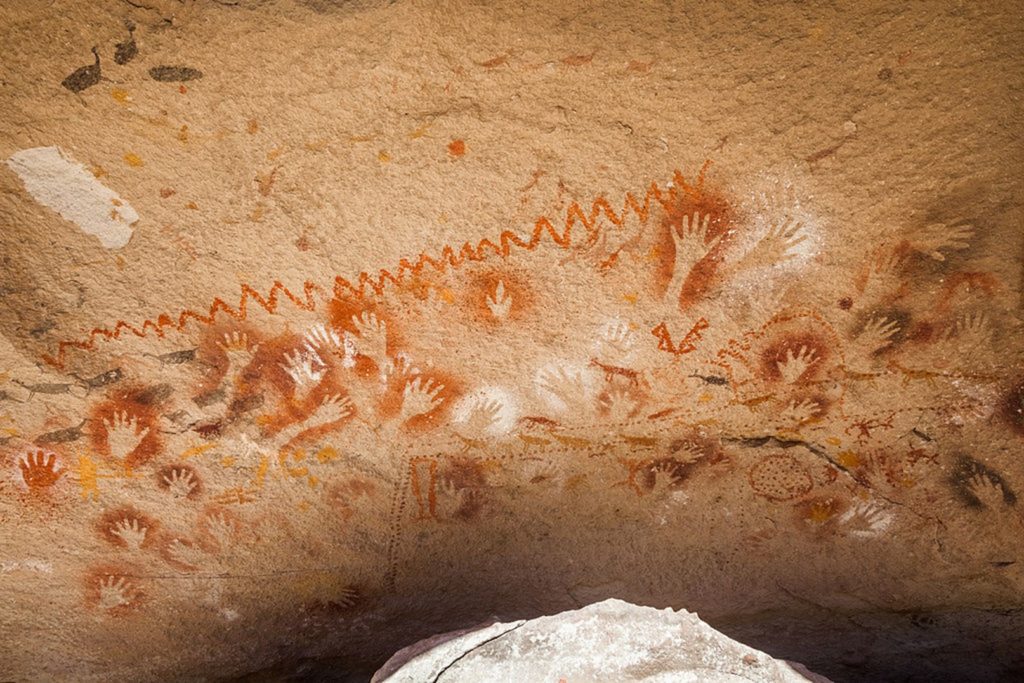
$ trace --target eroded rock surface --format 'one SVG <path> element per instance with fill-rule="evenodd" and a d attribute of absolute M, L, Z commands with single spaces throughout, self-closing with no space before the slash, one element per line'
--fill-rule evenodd
<path fill-rule="evenodd" d="M 498 623 L 470 632 L 415 645 L 396 654 L 374 677 L 372 683 L 474 683 L 480 681 L 617 681 L 623 683 L 744 683 L 829 683 L 826 678 L 810 673 L 802 666 L 779 660 L 724 636 L 689 612 L 640 607 L 618 600 L 609 600 L 582 608 L 552 616 L 507 623 Z"/>

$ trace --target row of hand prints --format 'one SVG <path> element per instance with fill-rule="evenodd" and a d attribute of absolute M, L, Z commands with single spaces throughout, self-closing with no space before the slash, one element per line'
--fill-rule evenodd
<path fill-rule="evenodd" d="M 228 619 L 245 612 L 245 591 L 228 591 L 215 576 L 332 564 L 336 571 L 293 587 L 307 604 L 345 609 L 395 580 L 406 528 L 483 524 L 496 513 L 558 505 L 560 491 L 587 489 L 595 506 L 620 507 L 625 496 L 649 511 L 696 506 L 709 491 L 726 491 L 811 533 L 865 539 L 898 528 L 903 507 L 927 507 L 943 495 L 982 512 L 1015 517 L 1014 473 L 971 445 L 1024 435 L 1024 386 L 1012 370 L 1020 360 L 994 353 L 993 340 L 1016 332 L 995 275 L 966 268 L 971 228 L 929 225 L 898 238 L 814 287 L 802 285 L 821 268 L 809 246 L 825 238 L 789 216 L 761 222 L 705 183 L 703 174 L 692 184 L 678 174 L 667 191 L 651 190 L 643 203 L 630 196 L 619 214 L 596 202 L 582 227 L 499 250 L 408 272 L 377 292 L 337 291 L 320 305 L 225 316 L 154 338 L 124 337 L 101 349 L 119 364 L 103 372 L 114 380 L 78 399 L 35 396 L 4 446 L 11 466 L 3 495 L 19 504 L 26 527 L 73 515 L 87 503 L 93 542 L 66 563 L 84 579 L 85 603 L 103 615 L 128 615 L 147 605 L 156 614 L 188 601 Z M 80 438 L 40 439 L 66 430 L 62 416 Z M 188 579 L 185 583 L 142 578 L 169 573 Z M 302 538 L 316 519 L 314 544 Z"/>

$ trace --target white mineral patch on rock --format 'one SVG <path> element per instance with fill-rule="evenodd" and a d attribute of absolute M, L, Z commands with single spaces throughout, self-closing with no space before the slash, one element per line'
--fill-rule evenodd
<path fill-rule="evenodd" d="M 464 682 L 495 681 L 565 681 L 573 683 L 592 681 L 699 683 L 763 682 L 780 683 L 828 683 L 828 679 L 810 672 L 800 665 L 777 659 L 725 636 L 689 612 L 643 607 L 612 599 L 577 610 L 526 621 L 495 625 L 447 637 L 439 636 L 400 651 L 372 678 L 374 683 Z"/>
<path fill-rule="evenodd" d="M 37 202 L 53 210 L 86 233 L 97 237 L 104 247 L 113 249 L 125 246 L 133 234 L 132 226 L 140 218 L 130 204 L 100 182 L 83 166 L 58 147 L 38 147 L 19 151 L 7 158 L 7 164 L 21 179 L 26 189 Z"/>

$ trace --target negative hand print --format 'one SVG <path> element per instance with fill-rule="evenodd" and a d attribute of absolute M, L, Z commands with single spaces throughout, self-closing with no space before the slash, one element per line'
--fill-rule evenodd
<path fill-rule="evenodd" d="M 789 402 L 785 409 L 781 412 L 780 418 L 785 423 L 799 425 L 804 423 L 810 420 L 820 411 L 820 407 L 816 401 L 809 399 L 803 399 L 798 402 L 794 400 Z"/>
<path fill-rule="evenodd" d="M 250 343 L 247 333 L 235 331 L 230 333 L 225 333 L 222 341 L 218 342 L 218 346 L 223 350 L 227 357 L 230 365 L 233 370 L 240 371 L 246 367 L 250 362 L 258 349 L 259 344 Z"/>
<path fill-rule="evenodd" d="M 675 250 L 674 262 L 671 280 L 666 293 L 670 301 L 675 301 L 681 294 L 683 285 L 692 268 L 712 251 L 721 240 L 723 234 L 709 240 L 708 236 L 711 214 L 705 214 L 702 220 L 698 213 L 692 216 L 683 216 L 680 229 L 670 228 Z"/>
<path fill-rule="evenodd" d="M 192 492 L 196 490 L 198 486 L 194 473 L 190 469 L 182 468 L 172 468 L 169 475 L 164 475 L 162 478 L 167 487 L 169 492 L 176 498 L 184 498 L 189 497 Z"/>
<path fill-rule="evenodd" d="M 285 353 L 285 362 L 280 365 L 294 382 L 296 397 L 302 398 L 307 395 L 320 381 L 326 372 L 326 368 L 315 351 L 309 350 L 295 350 L 292 354 Z"/>
<path fill-rule="evenodd" d="M 789 384 L 793 384 L 800 380 L 809 369 L 817 360 L 815 350 L 806 346 L 801 346 L 796 353 L 791 349 L 787 349 L 785 358 L 781 361 L 777 361 L 776 365 L 783 381 Z"/>
<path fill-rule="evenodd" d="M 801 234 L 803 224 L 787 217 L 781 225 L 772 225 L 767 233 L 743 259 L 741 267 L 746 268 L 783 262 L 796 257 L 795 248 L 807 239 L 806 234 Z"/>
<path fill-rule="evenodd" d="M 122 576 L 107 575 L 99 584 L 99 607 L 104 610 L 110 610 L 131 604 L 131 587 L 126 578 Z"/>
<path fill-rule="evenodd" d="M 943 223 L 932 223 L 920 229 L 910 236 L 909 241 L 912 248 L 927 255 L 936 260 L 943 261 L 946 256 L 941 252 L 964 250 L 970 246 L 970 241 L 975 232 L 973 226 L 964 224 L 949 226 Z"/>
<path fill-rule="evenodd" d="M 618 422 L 626 420 L 634 416 L 639 405 L 630 392 L 624 389 L 618 388 L 613 388 L 600 398 L 599 402 L 601 407 L 606 411 L 610 420 Z"/>
<path fill-rule="evenodd" d="M 892 343 L 892 337 L 901 330 L 899 324 L 884 317 L 872 318 L 864 327 L 856 339 L 856 344 L 867 356 L 882 350 Z"/>
<path fill-rule="evenodd" d="M 653 476 L 650 491 L 655 497 L 659 497 L 669 492 L 677 486 L 680 480 L 677 474 L 677 464 L 669 462 L 659 463 L 652 471 Z"/>
<path fill-rule="evenodd" d="M 306 333 L 305 338 L 307 347 L 313 352 L 330 353 L 342 347 L 342 338 L 333 328 L 329 328 L 323 324 L 317 324 Z"/>
<path fill-rule="evenodd" d="M 474 402 L 460 427 L 460 431 L 470 438 L 481 438 L 490 433 L 498 423 L 502 405 L 497 399 L 482 397 Z"/>
<path fill-rule="evenodd" d="M 883 532 L 891 522 L 891 516 L 880 506 L 873 503 L 858 501 L 839 518 L 839 522 L 854 536 L 865 537 L 875 536 Z"/>
<path fill-rule="evenodd" d="M 212 513 L 207 518 L 207 528 L 209 533 L 221 551 L 226 551 L 232 547 L 237 531 L 237 526 L 228 516 L 222 513 Z"/>
<path fill-rule="evenodd" d="M 132 551 L 138 551 L 142 546 L 146 539 L 148 528 L 140 524 L 138 519 L 133 519 L 126 518 L 114 523 L 111 533 L 120 538 L 127 548 Z"/>
<path fill-rule="evenodd" d="M 138 423 L 137 418 L 122 411 L 103 421 L 107 434 L 107 443 L 110 455 L 116 460 L 123 461 L 135 450 L 150 432 L 150 427 L 143 428 Z"/>
<path fill-rule="evenodd" d="M 358 353 L 375 361 L 380 369 L 387 366 L 387 326 L 385 322 L 379 319 L 375 313 L 365 311 L 357 316 L 353 316 L 352 320 L 357 332 L 356 348 Z"/>
<path fill-rule="evenodd" d="M 615 366 L 625 366 L 629 359 L 637 343 L 637 336 L 626 322 L 619 320 L 606 325 L 599 340 L 599 355 L 603 363 Z"/>
<path fill-rule="evenodd" d="M 1006 504 L 1005 496 L 1002 484 L 985 474 L 979 473 L 970 478 L 967 484 L 968 491 L 985 507 L 992 510 L 1002 509 Z"/>
<path fill-rule="evenodd" d="M 28 487 L 33 490 L 40 490 L 53 486 L 63 473 L 64 469 L 58 469 L 56 463 L 56 455 L 51 452 L 48 456 L 44 451 L 41 450 L 27 454 L 19 464 L 23 480 Z"/>
<path fill-rule="evenodd" d="M 973 313 L 964 316 L 958 321 L 955 327 L 955 335 L 965 347 L 972 348 L 984 346 L 990 343 L 992 335 L 992 328 L 984 313 Z"/>
<path fill-rule="evenodd" d="M 445 385 L 437 384 L 433 380 L 416 377 L 405 385 L 403 392 L 403 400 L 400 413 L 400 421 L 405 421 L 412 418 L 432 411 L 443 402 L 444 398 L 440 395 Z"/>
<path fill-rule="evenodd" d="M 324 425 L 339 421 L 349 416 L 353 413 L 353 407 L 352 402 L 347 396 L 335 395 L 324 399 L 314 412 L 309 421 L 311 423 L 318 425 Z"/>
<path fill-rule="evenodd" d="M 512 300 L 511 296 L 506 292 L 504 282 L 499 280 L 496 286 L 493 297 L 489 295 L 486 299 L 486 305 L 494 317 L 499 321 L 507 318 L 511 308 Z"/>
<path fill-rule="evenodd" d="M 198 567 L 202 566 L 205 555 L 198 546 L 184 542 L 179 539 L 172 539 L 167 547 L 167 553 L 171 560 L 190 567 Z"/>
<path fill-rule="evenodd" d="M 587 409 L 584 397 L 586 393 L 582 375 L 578 370 L 571 370 L 561 366 L 544 371 L 540 376 L 538 381 L 540 388 L 546 391 L 560 403 L 568 413 L 583 415 Z"/>

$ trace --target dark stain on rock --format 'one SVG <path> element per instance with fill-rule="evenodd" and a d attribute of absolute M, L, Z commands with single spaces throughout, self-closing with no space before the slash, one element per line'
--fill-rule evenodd
<path fill-rule="evenodd" d="M 30 391 L 30 398 L 36 393 L 51 395 L 63 394 L 68 393 L 73 385 L 62 383 L 49 383 L 27 384 L 17 380 L 11 380 L 15 383 Z"/>
<path fill-rule="evenodd" d="M 125 20 L 125 25 L 129 32 L 129 38 L 125 41 L 119 43 L 115 46 L 114 61 L 119 65 L 127 64 L 137 56 L 138 52 L 137 44 L 134 38 L 134 34 L 135 24 L 129 20 Z"/>
<path fill-rule="evenodd" d="M 202 78 L 203 74 L 200 70 L 189 67 L 181 66 L 171 66 L 163 65 L 154 67 L 149 70 L 149 74 L 152 79 L 162 82 L 179 82 L 195 80 Z"/>
<path fill-rule="evenodd" d="M 1002 399 L 1000 412 L 1002 416 L 1014 429 L 1019 435 L 1024 436 L 1024 378 L 1020 378 Z"/>
<path fill-rule="evenodd" d="M 64 443 L 78 440 L 83 436 L 82 431 L 85 421 L 75 427 L 67 428 L 46 433 L 38 437 L 34 442 L 37 445 L 41 446 L 49 444 Z"/>
<path fill-rule="evenodd" d="M 160 384 L 143 390 L 131 397 L 132 401 L 138 404 L 147 406 L 163 402 L 173 394 L 173 387 L 169 384 Z"/>
<path fill-rule="evenodd" d="M 204 408 L 222 401 L 225 399 L 225 394 L 223 390 L 218 389 L 213 391 L 207 392 L 193 398 L 193 402 L 200 408 Z"/>
<path fill-rule="evenodd" d="M 98 83 L 101 78 L 101 70 L 98 49 L 94 46 L 91 50 L 95 58 L 94 64 L 81 67 L 77 69 L 65 78 L 61 83 L 62 86 L 73 92 L 78 93 Z"/>
<path fill-rule="evenodd" d="M 165 364 L 175 365 L 193 361 L 196 357 L 197 349 L 193 348 L 169 353 L 157 356 L 158 360 Z"/>
<path fill-rule="evenodd" d="M 229 409 L 230 414 L 235 415 L 252 411 L 260 407 L 264 404 L 264 398 L 263 394 L 254 394 L 237 399 L 232 402 Z"/>
<path fill-rule="evenodd" d="M 89 389 L 94 389 L 109 385 L 120 381 L 123 377 L 123 371 L 119 368 L 115 368 L 90 378 L 78 378 L 82 385 Z"/>

